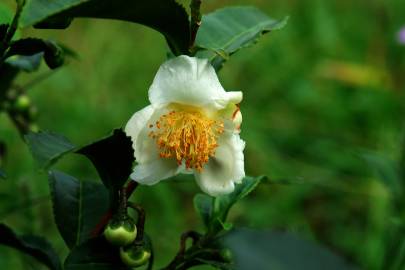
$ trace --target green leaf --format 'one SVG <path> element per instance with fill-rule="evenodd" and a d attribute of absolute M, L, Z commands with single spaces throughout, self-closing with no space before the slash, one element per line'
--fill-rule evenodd
<path fill-rule="evenodd" d="M 193 201 L 194 202 L 194 206 L 196 211 L 200 216 L 202 220 L 204 225 L 208 228 L 209 227 L 212 216 L 213 197 L 211 197 L 205 194 L 196 194 Z"/>
<path fill-rule="evenodd" d="M 126 136 L 125 132 L 120 129 L 115 129 L 113 134 L 107 137 L 86 146 L 78 150 L 77 153 L 84 155 L 91 160 L 98 172 L 102 181 L 107 188 L 116 190 L 120 189 L 127 180 L 132 171 L 132 165 L 135 159 L 131 139 Z"/>
<path fill-rule="evenodd" d="M 40 167 L 43 169 L 49 168 L 52 165 L 60 158 L 67 153 L 68 153 L 75 149 L 75 147 L 68 139 L 63 136 L 50 132 L 46 132 L 32 133 L 25 135 L 26 144 L 27 143 L 34 158 Z"/>
<path fill-rule="evenodd" d="M 254 178 L 255 177 L 245 177 L 242 182 L 242 183 L 235 186 L 235 190 L 230 194 L 218 197 L 215 200 L 215 216 L 219 218 L 223 224 L 226 224 L 226 219 L 229 211 L 234 204 L 245 197 L 257 187 L 260 182 L 266 179 L 265 175 Z"/>
<path fill-rule="evenodd" d="M 92 232 L 101 218 L 109 210 L 109 196 L 108 192 L 103 185 L 96 183 L 80 181 L 69 175 L 57 171 L 49 173 L 49 180 L 52 199 L 54 216 L 56 224 L 61 235 L 69 248 L 76 246 L 91 238 Z"/>
<path fill-rule="evenodd" d="M 64 269 L 67 270 L 129 270 L 130 268 L 126 267 L 121 261 L 119 254 L 119 249 L 106 242 L 103 236 L 98 238 L 92 239 L 77 247 L 72 250 L 66 259 L 64 263 Z"/>
<path fill-rule="evenodd" d="M 288 233 L 264 231 L 258 231 L 246 229 L 240 229 L 232 232 L 224 238 L 224 244 L 231 249 L 234 256 L 237 270 L 251 270 L 249 269 L 262 270 L 274 269 L 281 270 L 291 270 L 302 269 L 321 270 L 325 269 L 332 270 L 347 270 L 355 268 L 347 263 L 344 258 L 340 257 L 321 246 L 317 244 Z"/>
<path fill-rule="evenodd" d="M 208 58 L 212 63 L 216 69 L 219 69 L 229 56 L 241 49 L 252 45 L 257 42 L 260 36 L 273 30 L 279 29 L 286 25 L 287 19 L 279 20 L 275 20 L 269 17 L 258 9 L 254 7 L 228 7 L 216 11 L 202 17 L 202 23 L 197 35 L 196 42 L 197 47 L 209 51 L 200 51 L 196 53 L 198 57 Z"/>
<path fill-rule="evenodd" d="M 44 238 L 35 236 L 28 235 L 22 236 L 18 236 L 14 233 L 12 229 L 7 226 L 3 224 L 0 224 L 0 245 L 5 245 L 16 249 L 23 253 L 31 256 L 40 262 L 45 265 L 50 269 L 55 270 L 61 269 L 61 264 L 58 256 L 52 247 Z"/>
<path fill-rule="evenodd" d="M 189 48 L 190 36 L 188 15 L 184 8 L 174 0 L 150 0 L 146 1 L 108 0 L 31 0 L 27 5 L 24 10 L 21 21 L 24 26 L 34 25 L 40 23 L 48 27 L 54 25 L 59 27 L 68 25 L 71 18 L 83 17 L 92 18 L 114 19 L 128 21 L 145 25 L 154 29 L 163 34 L 172 50 L 176 55 L 189 53 Z"/>
<path fill-rule="evenodd" d="M 43 56 L 43 53 L 39 53 L 29 56 L 17 56 L 6 59 L 6 63 L 15 68 L 26 72 L 32 72 L 38 70 L 39 67 Z"/>
<path fill-rule="evenodd" d="M 2 179 L 6 179 L 6 174 L 1 168 L 0 170 L 0 178 Z"/>

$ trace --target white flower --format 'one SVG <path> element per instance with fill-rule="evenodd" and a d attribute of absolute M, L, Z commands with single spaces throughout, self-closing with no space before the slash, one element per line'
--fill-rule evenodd
<path fill-rule="evenodd" d="M 233 192 L 235 183 L 240 183 L 245 176 L 243 150 L 246 143 L 238 137 L 242 118 L 238 105 L 242 99 L 242 92 L 226 92 L 221 85 L 213 68 L 207 60 L 184 56 L 180 56 L 164 63 L 159 69 L 149 90 L 150 105 L 134 114 L 125 127 L 126 134 L 131 137 L 137 163 L 131 176 L 133 180 L 146 185 L 152 185 L 162 180 L 180 173 L 194 173 L 197 183 L 203 191 L 213 196 L 217 196 Z"/>

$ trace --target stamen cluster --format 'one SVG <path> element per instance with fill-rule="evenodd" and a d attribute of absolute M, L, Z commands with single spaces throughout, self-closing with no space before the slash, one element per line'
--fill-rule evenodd
<path fill-rule="evenodd" d="M 166 114 L 162 115 L 154 125 L 148 125 L 151 130 L 148 136 L 155 140 L 160 151 L 158 155 L 162 158 L 175 158 L 179 166 L 185 161 L 186 168 L 190 169 L 193 168 L 200 172 L 203 170 L 203 165 L 208 162 L 209 158 L 215 155 L 215 150 L 218 146 L 217 141 L 218 137 L 224 132 L 224 124 L 220 121 L 210 119 L 198 111 L 177 111 L 173 110 Z"/>

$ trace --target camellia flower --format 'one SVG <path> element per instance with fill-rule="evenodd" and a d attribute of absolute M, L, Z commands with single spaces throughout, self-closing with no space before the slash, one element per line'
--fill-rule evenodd
<path fill-rule="evenodd" d="M 238 104 L 242 101 L 242 92 L 226 92 L 221 85 L 214 69 L 207 60 L 185 56 L 179 56 L 164 63 L 159 69 L 149 90 L 150 105 L 135 113 L 125 127 L 126 134 L 131 137 L 137 163 L 131 176 L 133 180 L 146 185 L 152 185 L 162 180 L 180 173 L 194 173 L 197 183 L 203 191 L 213 196 L 231 193 L 234 189 L 234 184 L 241 182 L 245 175 L 244 168 L 244 157 L 243 152 L 245 144 L 239 137 L 240 126 L 242 119 Z"/>

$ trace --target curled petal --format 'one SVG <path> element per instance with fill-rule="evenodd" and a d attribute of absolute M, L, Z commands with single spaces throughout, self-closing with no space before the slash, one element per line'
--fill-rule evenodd
<path fill-rule="evenodd" d="M 225 108 L 229 102 L 238 103 L 242 100 L 242 92 L 226 92 L 221 85 L 214 69 L 206 59 L 202 59 L 185 56 L 179 56 L 164 63 L 159 69 L 149 90 L 149 98 L 152 105 L 159 106 L 172 103 L 177 103 L 191 106 L 202 107 L 207 109 L 216 110 Z"/>
<path fill-rule="evenodd" d="M 198 184 L 203 191 L 212 196 L 218 196 L 230 193 L 234 190 L 234 184 L 241 182 L 245 175 L 244 166 L 244 158 L 243 151 L 246 143 L 236 134 L 227 134 L 222 138 L 216 151 L 215 157 L 212 157 L 204 167 L 203 171 L 200 173 L 196 172 L 195 175 Z"/>

